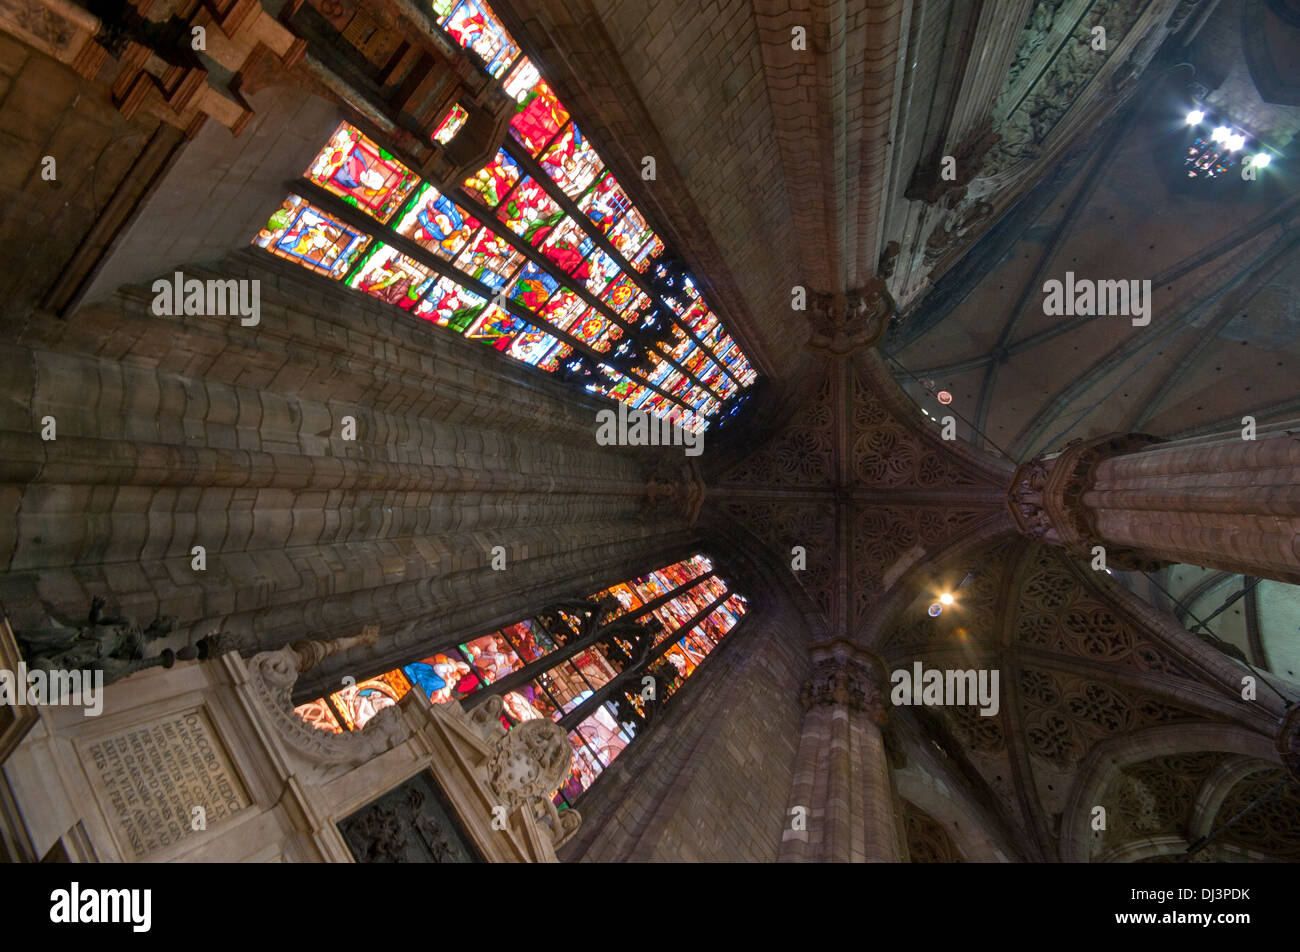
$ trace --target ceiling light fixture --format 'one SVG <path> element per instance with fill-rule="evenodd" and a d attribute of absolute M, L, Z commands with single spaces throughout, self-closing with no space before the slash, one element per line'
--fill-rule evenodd
<path fill-rule="evenodd" d="M 1187 125 L 1196 125 L 1203 121 L 1205 116 L 1204 112 L 1200 110 L 1193 110 L 1187 113 L 1186 120 Z"/>

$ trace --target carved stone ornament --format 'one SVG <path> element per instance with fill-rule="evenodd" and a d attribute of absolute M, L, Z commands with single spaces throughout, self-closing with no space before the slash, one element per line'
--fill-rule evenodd
<path fill-rule="evenodd" d="M 808 345 L 813 350 L 837 356 L 843 356 L 856 350 L 873 346 L 883 337 L 895 308 L 895 303 L 882 278 L 875 278 L 865 286 L 840 294 L 813 294 L 809 314 L 812 330 Z"/>
<path fill-rule="evenodd" d="M 332 768 L 350 768 L 396 746 L 407 738 L 399 709 L 395 706 L 383 709 L 366 723 L 363 729 L 338 734 L 312 726 L 293 710 L 291 691 L 299 675 L 329 656 L 358 645 L 373 646 L 378 636 L 377 626 L 368 626 L 360 635 L 328 641 L 301 641 L 275 651 L 259 653 L 247 661 L 249 687 L 254 698 L 267 714 L 268 720 L 286 746 L 310 765 L 328 771 Z"/>
<path fill-rule="evenodd" d="M 1084 494 L 1092 487 L 1097 467 L 1106 459 L 1134 452 L 1165 440 L 1146 434 L 1109 435 L 1089 441 L 1075 440 L 1054 458 L 1036 458 L 1018 467 L 1007 495 L 1007 505 L 1021 533 L 1030 538 L 1059 545 L 1072 555 L 1090 556 L 1095 545 L 1105 545 L 1107 561 L 1119 569 L 1134 571 L 1154 571 L 1168 564 L 1145 556 L 1134 550 L 1105 544 L 1097 531 L 1095 514 L 1083 501 Z"/>
<path fill-rule="evenodd" d="M 564 783 L 572 765 L 572 751 L 564 729 L 550 720 L 534 719 L 519 724 L 498 741 L 488 765 L 488 780 L 493 792 L 500 796 L 510 812 L 537 798 L 548 799 L 550 794 Z"/>
<path fill-rule="evenodd" d="M 876 723 L 883 726 L 888 720 L 888 706 L 879 685 L 881 681 L 878 662 L 859 650 L 841 643 L 830 649 L 829 653 L 815 651 L 813 672 L 801 689 L 800 700 L 806 710 L 818 705 L 842 706 L 867 714 Z"/>

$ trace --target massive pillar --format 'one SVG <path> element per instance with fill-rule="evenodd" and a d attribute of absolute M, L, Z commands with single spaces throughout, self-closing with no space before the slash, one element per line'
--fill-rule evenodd
<path fill-rule="evenodd" d="M 1246 439 L 1242 431 L 1168 442 L 1144 434 L 1113 435 L 1071 445 L 1055 457 L 1033 460 L 1018 467 L 1007 501 L 1022 533 L 1057 544 L 1078 555 L 1090 555 L 1094 546 L 1104 546 L 1108 565 L 1145 570 L 1180 562 L 1300 584 L 1300 448 L 1299 425 L 1283 423 L 1261 428 Z"/>
<path fill-rule="evenodd" d="M 871 654 L 838 639 L 813 648 L 813 672 L 801 694 L 805 712 L 780 859 L 789 862 L 865 861 L 870 862 L 896 862 L 900 860 L 890 775 L 881 725 L 886 721 L 887 711 L 881 686 L 884 682 L 884 665 Z"/>

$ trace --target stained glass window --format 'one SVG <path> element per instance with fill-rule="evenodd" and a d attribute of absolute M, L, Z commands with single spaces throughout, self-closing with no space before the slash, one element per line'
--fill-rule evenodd
<path fill-rule="evenodd" d="M 585 619 L 566 609 L 554 609 L 448 648 L 294 709 L 315 727 L 333 732 L 360 729 L 379 711 L 394 704 L 414 686 L 437 704 L 463 699 L 467 706 L 492 693 L 502 697 L 505 726 L 543 717 L 557 722 L 566 728 L 573 751 L 572 773 L 554 796 L 560 807 L 569 806 L 632 743 L 663 702 L 643 693 L 646 677 L 660 684 L 664 701 L 694 674 L 747 611 L 744 597 L 732 591 L 707 556 L 698 554 L 593 594 L 585 603 L 591 607 Z M 631 620 L 634 628 L 610 628 Z M 608 603 L 609 613 L 595 610 Z"/>
<path fill-rule="evenodd" d="M 488 6 L 478 0 L 433 0 L 432 5 L 439 26 L 446 30 L 459 45 L 474 52 L 492 76 L 501 77 L 519 55 L 519 49 Z"/>
<path fill-rule="evenodd" d="M 402 204 L 418 182 L 418 177 L 348 123 L 343 122 L 319 154 L 307 173 L 309 179 L 383 222 L 387 221 Z"/>
<path fill-rule="evenodd" d="M 595 393 L 662 417 L 676 415 L 695 433 L 736 414 L 743 390 L 756 382 L 758 375 L 708 305 L 697 286 L 605 164 L 554 91 L 483 0 L 433 0 L 436 21 L 449 38 L 472 53 L 516 104 L 507 140 L 486 165 L 461 183 L 429 183 L 351 124 L 342 123 L 303 173 L 305 198 L 291 194 L 253 240 L 259 247 L 354 289 Z M 467 120 L 467 109 L 455 103 L 432 133 L 435 142 L 446 143 Z"/>
<path fill-rule="evenodd" d="M 456 103 L 435 129 L 431 137 L 434 142 L 443 145 L 451 141 L 463 126 L 468 117 L 467 111 Z"/>
<path fill-rule="evenodd" d="M 342 277 L 351 267 L 356 257 L 369 243 L 369 237 L 308 204 L 300 196 L 290 195 L 270 218 L 266 226 L 254 239 L 254 243 L 281 257 L 294 261 L 317 272 L 333 277 Z"/>

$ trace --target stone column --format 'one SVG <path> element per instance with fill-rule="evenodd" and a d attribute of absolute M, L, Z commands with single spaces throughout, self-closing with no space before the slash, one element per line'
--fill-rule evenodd
<path fill-rule="evenodd" d="M 884 664 L 872 654 L 845 641 L 835 640 L 812 648 L 813 673 L 801 692 L 805 713 L 780 860 L 790 862 L 898 862 L 900 858 L 889 768 L 881 727 L 888 716 L 881 685 L 885 683 Z"/>
<path fill-rule="evenodd" d="M 1093 546 L 1104 545 L 1108 566 L 1148 571 L 1179 562 L 1300 584 L 1300 425 L 1283 423 L 1261 428 L 1248 440 L 1240 430 L 1195 439 L 1168 441 L 1142 434 L 1114 435 L 1072 444 L 1055 457 L 1031 460 L 1017 468 L 1007 502 L 1020 530 L 1028 536 L 1062 546 L 1073 554 L 1091 557 Z"/>

